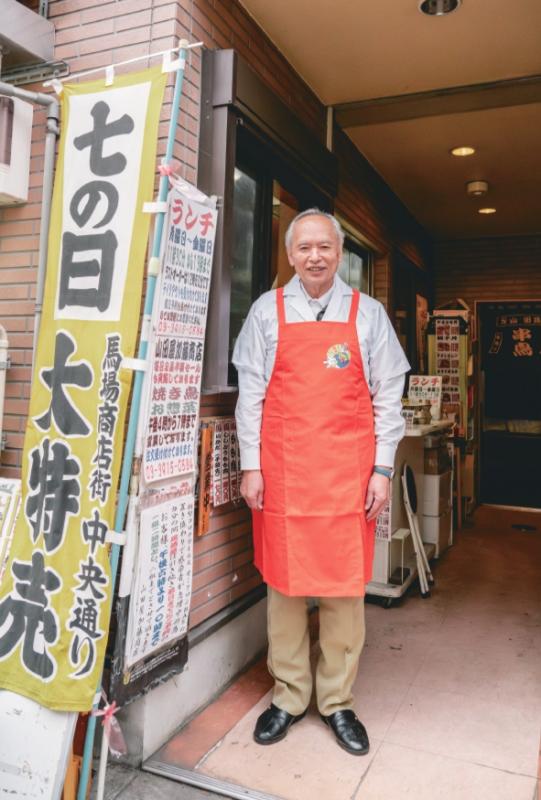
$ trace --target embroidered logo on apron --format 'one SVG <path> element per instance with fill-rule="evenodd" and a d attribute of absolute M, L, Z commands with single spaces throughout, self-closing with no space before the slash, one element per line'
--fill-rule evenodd
<path fill-rule="evenodd" d="M 327 358 L 323 363 L 328 368 L 333 368 L 342 369 L 348 367 L 350 363 L 351 357 L 350 351 L 347 343 L 342 344 L 336 344 L 330 347 L 327 352 Z"/>

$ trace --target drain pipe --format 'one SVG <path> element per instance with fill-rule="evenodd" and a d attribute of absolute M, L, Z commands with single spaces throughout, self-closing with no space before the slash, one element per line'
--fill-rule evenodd
<path fill-rule="evenodd" d="M 55 99 L 54 103 L 49 104 L 47 115 L 47 129 L 45 139 L 44 164 L 42 195 L 42 205 L 40 229 L 38 267 L 37 276 L 32 358 L 32 375 L 33 371 L 42 312 L 47 263 L 49 228 L 51 212 L 55 159 L 56 140 L 59 133 L 60 105 Z"/>
<path fill-rule="evenodd" d="M 30 92 L 0 81 L 0 95 L 15 97 L 35 104 L 47 107 L 47 128 L 45 138 L 45 142 L 41 216 L 40 227 L 38 266 L 36 285 L 35 316 L 34 325 L 32 363 L 33 370 L 37 341 L 41 319 L 46 271 L 48 246 L 48 238 L 51 209 L 55 158 L 56 139 L 59 133 L 60 106 L 56 96 L 38 92 Z"/>
<path fill-rule="evenodd" d="M 0 453 L 5 447 L 5 437 L 3 434 L 3 416 L 6 378 L 6 372 L 9 366 L 8 351 L 8 338 L 4 327 L 0 324 Z"/>

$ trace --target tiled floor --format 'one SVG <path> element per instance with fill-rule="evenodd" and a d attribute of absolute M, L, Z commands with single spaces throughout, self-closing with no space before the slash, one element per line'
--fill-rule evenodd
<path fill-rule="evenodd" d="M 423 600 L 414 593 L 389 611 L 367 603 L 367 639 L 356 684 L 356 711 L 367 727 L 372 742 L 369 756 L 358 758 L 341 751 L 313 708 L 306 718 L 290 730 L 286 740 L 270 747 L 258 747 L 251 738 L 255 719 L 270 701 L 270 681 L 261 662 L 155 755 L 152 759 L 287 800 L 387 800 L 411 797 L 420 800 L 534 800 L 536 795 L 541 727 L 541 515 L 480 508 L 475 515 L 475 526 L 459 532 L 456 544 L 435 567 L 436 584 L 431 599 Z M 520 521 L 538 526 L 537 532 L 520 532 L 510 527 Z"/>

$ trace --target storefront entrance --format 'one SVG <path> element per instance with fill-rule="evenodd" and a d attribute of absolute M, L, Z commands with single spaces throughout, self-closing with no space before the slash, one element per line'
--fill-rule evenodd
<path fill-rule="evenodd" d="M 480 502 L 541 509 L 541 493 L 539 489 L 539 472 L 541 461 L 541 403 L 539 392 L 541 381 L 541 301 L 508 302 L 478 303 L 481 382 Z"/>
<path fill-rule="evenodd" d="M 413 588 L 403 602 L 389 611 L 374 603 L 366 604 L 367 638 L 354 691 L 356 712 L 365 723 L 371 738 L 370 754 L 355 759 L 338 747 L 313 706 L 305 718 L 291 729 L 285 740 L 267 748 L 253 743 L 252 733 L 256 718 L 269 703 L 271 684 L 264 658 L 248 670 L 146 762 L 144 770 L 233 798 L 259 800 L 372 800 L 408 797 L 427 800 L 437 797 L 453 800 L 490 798 L 494 800 L 531 800 L 536 782 L 539 747 L 539 589 L 540 537 L 523 529 L 537 525 L 537 513 L 479 508 L 475 513 L 473 526 L 438 564 L 435 573 L 437 592 L 427 601 Z M 520 581 L 503 581 L 502 563 L 508 575 L 520 575 Z"/>

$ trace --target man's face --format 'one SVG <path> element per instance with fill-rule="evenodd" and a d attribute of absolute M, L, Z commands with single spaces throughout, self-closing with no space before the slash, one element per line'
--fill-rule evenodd
<path fill-rule="evenodd" d="M 288 254 L 289 263 L 295 270 L 309 295 L 315 298 L 320 296 L 330 289 L 342 255 L 340 244 L 336 231 L 331 221 L 324 216 L 312 215 L 299 220 L 294 226 L 292 239 Z"/>

